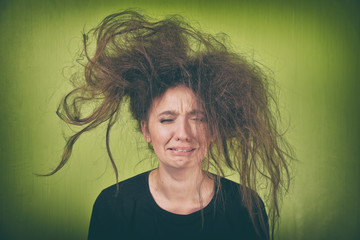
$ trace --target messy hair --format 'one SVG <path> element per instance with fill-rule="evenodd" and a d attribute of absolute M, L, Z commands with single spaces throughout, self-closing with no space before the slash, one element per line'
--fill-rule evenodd
<path fill-rule="evenodd" d="M 125 100 L 129 100 L 131 115 L 140 123 L 147 120 L 153 100 L 163 95 L 167 89 L 181 85 L 188 87 L 194 92 L 206 116 L 209 134 L 213 140 L 209 148 L 209 153 L 204 162 L 204 170 L 213 171 L 219 176 L 225 176 L 229 170 L 238 173 L 244 207 L 248 209 L 252 221 L 257 229 L 267 230 L 267 218 L 262 213 L 263 205 L 256 193 L 259 189 L 259 184 L 265 184 L 267 190 L 266 197 L 268 210 L 273 235 L 275 223 L 279 216 L 279 204 L 282 190 L 287 189 L 289 181 L 288 161 L 291 157 L 291 149 L 277 128 L 277 107 L 275 99 L 270 90 L 271 82 L 259 65 L 230 50 L 225 38 L 206 34 L 192 27 L 181 17 L 177 15 L 169 16 L 159 22 L 130 9 L 122 12 L 110 15 L 103 20 L 100 25 L 83 35 L 84 54 L 86 58 L 85 75 L 80 85 L 65 96 L 57 112 L 61 119 L 70 124 L 82 126 L 81 130 L 68 138 L 60 164 L 49 175 L 56 173 L 68 162 L 74 144 L 83 133 L 93 129 L 102 124 L 107 122 L 106 139 L 107 151 L 117 179 L 119 174 L 109 146 L 109 134 L 119 115 L 121 105 Z M 97 105 L 90 114 L 82 115 L 84 104 L 96 101 Z M 93 35 L 96 40 L 96 49 L 90 54 L 89 41 Z"/>

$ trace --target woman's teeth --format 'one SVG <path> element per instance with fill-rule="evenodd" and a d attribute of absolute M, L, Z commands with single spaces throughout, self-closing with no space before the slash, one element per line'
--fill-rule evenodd
<path fill-rule="evenodd" d="M 189 152 L 193 150 L 193 149 L 184 150 L 172 148 L 169 149 L 172 150 L 180 152 Z"/>

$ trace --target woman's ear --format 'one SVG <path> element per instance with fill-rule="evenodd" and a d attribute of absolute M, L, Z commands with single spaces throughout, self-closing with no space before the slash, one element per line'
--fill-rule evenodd
<path fill-rule="evenodd" d="M 151 139 L 149 131 L 148 132 L 147 121 L 146 123 L 143 119 L 141 122 L 141 128 L 144 138 L 145 139 L 147 143 L 151 143 Z"/>

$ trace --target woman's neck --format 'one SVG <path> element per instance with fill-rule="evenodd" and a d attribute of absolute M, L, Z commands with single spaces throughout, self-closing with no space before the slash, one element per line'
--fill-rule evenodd
<path fill-rule="evenodd" d="M 168 211 L 179 214 L 189 214 L 199 210 L 207 205 L 211 200 L 214 193 L 214 184 L 212 179 L 205 175 L 201 169 L 181 169 L 183 170 L 175 169 L 167 169 L 160 166 L 160 167 L 150 173 L 149 180 L 150 191 L 157 204 L 162 208 Z"/>

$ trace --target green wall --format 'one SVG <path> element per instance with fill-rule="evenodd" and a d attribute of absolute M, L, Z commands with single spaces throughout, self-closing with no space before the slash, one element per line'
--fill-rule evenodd
<path fill-rule="evenodd" d="M 280 89 L 280 106 L 285 119 L 284 125 L 290 122 L 287 136 L 293 145 L 299 160 L 294 166 L 294 176 L 289 194 L 285 197 L 279 229 L 279 239 L 360 239 L 360 203 L 359 126 L 360 29 L 359 4 L 355 1 L 280 1 L 180 0 L 176 1 L 122 0 L 113 1 L 57 0 L 51 1 L 21 0 L 0 0 L 0 131 L 1 135 L 0 144 L 0 239 L 85 239 L 93 202 L 101 189 L 114 183 L 115 179 L 106 154 L 104 128 L 96 130 L 83 136 L 76 146 L 70 162 L 61 172 L 51 177 L 37 177 L 32 173 L 44 173 L 54 168 L 59 160 L 64 143 L 63 134 L 72 132 L 54 114 L 61 97 L 71 88 L 67 79 L 72 70 L 73 59 L 80 46 L 81 30 L 95 25 L 105 16 L 117 10 L 132 7 L 139 7 L 151 15 L 160 15 L 179 13 L 201 25 L 204 30 L 214 33 L 224 31 L 231 37 L 235 49 L 258 60 L 273 70 Z M 112 134 L 112 145 L 120 170 L 120 178 L 123 179 L 150 168 L 152 164 L 140 135 L 135 133 L 135 123 L 127 118 L 128 114 L 124 111 L 125 116 Z"/>

